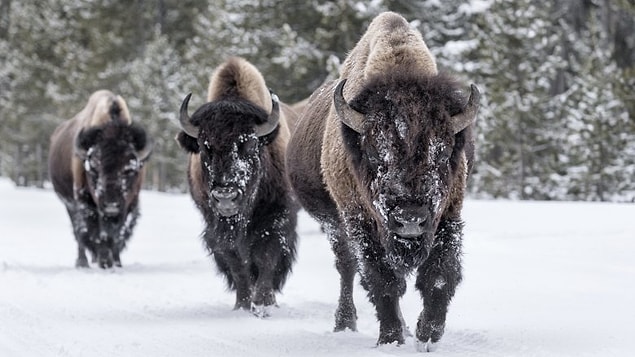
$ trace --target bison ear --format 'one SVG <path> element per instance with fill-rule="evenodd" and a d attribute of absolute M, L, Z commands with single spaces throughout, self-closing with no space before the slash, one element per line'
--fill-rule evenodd
<path fill-rule="evenodd" d="M 87 157 L 87 153 L 90 148 L 97 142 L 97 138 L 101 131 L 101 129 L 95 128 L 86 129 L 82 128 L 76 137 L 75 142 L 74 148 L 75 154 L 83 160 Z"/>
<path fill-rule="evenodd" d="M 153 144 L 148 138 L 145 130 L 141 127 L 137 125 L 134 124 L 130 125 L 130 130 L 132 139 L 132 143 L 134 148 L 137 153 L 139 159 L 141 162 L 148 160 L 153 149 Z"/>
<path fill-rule="evenodd" d="M 197 139 L 190 136 L 183 131 L 180 131 L 176 136 L 175 138 L 179 145 L 179 146 L 185 150 L 190 153 L 199 153 L 200 150 L 199 147 Z"/>
<path fill-rule="evenodd" d="M 480 96 L 480 92 L 477 86 L 471 83 L 471 91 L 469 99 L 467 104 L 464 110 L 460 113 L 451 117 L 451 128 L 454 134 L 457 134 L 475 122 L 477 114 L 479 107 Z"/>

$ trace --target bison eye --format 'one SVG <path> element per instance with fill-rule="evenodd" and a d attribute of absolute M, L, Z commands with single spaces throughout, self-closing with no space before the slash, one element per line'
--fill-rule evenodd
<path fill-rule="evenodd" d="M 248 154 L 256 150 L 257 144 L 257 142 L 252 140 L 247 140 L 245 141 L 240 143 L 239 148 L 240 152 L 246 154 Z"/>
<path fill-rule="evenodd" d="M 123 170 L 122 175 L 127 176 L 132 176 L 136 175 L 137 171 L 136 169 L 132 168 L 127 168 Z"/>

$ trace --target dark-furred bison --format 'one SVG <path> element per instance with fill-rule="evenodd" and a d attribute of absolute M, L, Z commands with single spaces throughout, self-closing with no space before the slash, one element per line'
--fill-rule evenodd
<path fill-rule="evenodd" d="M 423 299 L 423 308 L 415 330 L 419 348 L 428 349 L 443 335 L 448 305 L 461 279 L 462 206 L 467 179 L 473 158 L 473 125 L 478 107 L 479 92 L 473 84 L 468 99 L 459 82 L 448 75 L 438 74 L 435 62 L 419 32 L 412 29 L 404 18 L 388 11 L 377 16 L 343 63 L 338 80 L 325 84 L 311 96 L 288 147 L 287 164 L 291 183 L 302 205 L 327 230 L 336 258 L 336 267 L 341 276 L 339 304 L 335 316 L 335 330 L 356 329 L 356 313 L 352 292 L 355 272 L 359 271 L 362 284 L 375 307 L 380 325 L 378 344 L 403 343 L 407 329 L 400 311 L 399 300 L 406 290 L 406 275 L 417 270 L 416 286 Z"/>
<path fill-rule="evenodd" d="M 152 147 L 143 128 L 132 123 L 127 106 L 123 98 L 104 89 L 92 94 L 85 108 L 73 118 L 60 124 L 52 135 L 48 162 L 51 181 L 55 191 L 66 207 L 72 223 L 73 230 L 78 247 L 77 267 L 89 267 L 85 252 L 86 248 L 102 269 L 121 265 L 120 255 L 131 235 L 139 214 L 138 201 L 144 173 L 144 164 L 151 154 Z"/>
<path fill-rule="evenodd" d="M 281 290 L 291 270 L 296 254 L 296 226 L 298 206 L 286 177 L 284 155 L 289 136 L 288 120 L 295 120 L 296 113 L 269 91 L 261 74 L 254 66 L 242 58 L 234 57 L 219 66 L 212 75 L 208 91 L 207 102 L 198 108 L 190 117 L 187 110 L 190 94 L 183 101 L 180 112 L 181 131 L 177 136 L 177 141 L 189 154 L 188 177 L 191 195 L 206 222 L 203 238 L 219 269 L 226 279 L 229 288 L 236 291 L 235 309 L 250 310 L 259 316 L 268 316 L 270 307 L 276 304 L 275 293 Z"/>

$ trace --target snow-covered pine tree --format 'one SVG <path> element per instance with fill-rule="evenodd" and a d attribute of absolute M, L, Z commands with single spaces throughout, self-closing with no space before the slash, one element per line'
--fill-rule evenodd
<path fill-rule="evenodd" d="M 605 11 L 600 7 L 589 7 L 584 12 L 582 21 L 574 21 L 570 18 L 560 22 L 566 36 L 563 45 L 570 49 L 571 55 L 567 57 L 568 66 L 563 78 L 567 88 L 553 98 L 556 114 L 564 118 L 566 131 L 564 140 L 563 161 L 564 172 L 554 178 L 561 193 L 557 199 L 605 201 L 635 201 L 635 124 L 630 117 L 627 109 L 618 92 L 625 79 L 624 72 L 617 64 L 612 54 L 615 53 L 614 42 L 610 40 L 610 35 L 603 26 Z M 565 11 L 573 11 L 565 7 Z"/>
<path fill-rule="evenodd" d="M 488 9 L 479 13 L 474 19 L 476 25 L 470 35 L 478 43 L 468 56 L 475 61 L 467 70 L 484 92 L 486 99 L 479 116 L 480 139 L 477 166 L 473 178 L 476 191 L 485 196 L 527 199 L 549 199 L 550 190 L 544 190 L 543 183 L 556 165 L 557 154 L 561 150 L 553 139 L 561 129 L 562 125 L 558 118 L 545 118 L 544 103 L 548 100 L 551 83 L 562 63 L 555 53 L 558 38 L 553 23 L 550 19 L 551 5 L 536 0 L 500 0 L 492 3 Z"/>

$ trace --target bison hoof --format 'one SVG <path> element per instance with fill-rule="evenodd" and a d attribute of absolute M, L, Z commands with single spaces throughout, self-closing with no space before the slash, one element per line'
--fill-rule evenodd
<path fill-rule="evenodd" d="M 417 341 L 416 344 L 416 348 L 418 352 L 433 352 L 437 349 L 438 343 L 435 343 L 429 340 L 425 342 L 421 341 Z"/>
<path fill-rule="evenodd" d="M 356 311 L 351 311 L 344 312 L 339 310 L 335 314 L 335 323 L 334 332 L 339 332 L 348 329 L 352 331 L 357 331 L 356 322 L 357 320 Z"/>
<path fill-rule="evenodd" d="M 237 299 L 236 304 L 235 302 L 234 310 L 244 310 L 249 311 L 251 308 L 251 304 L 249 300 L 250 299 Z"/>
<path fill-rule="evenodd" d="M 113 267 L 113 262 L 108 260 L 103 260 L 99 261 L 99 267 L 103 269 L 108 269 Z"/>
<path fill-rule="evenodd" d="M 77 259 L 75 264 L 76 268 L 89 268 L 89 265 L 87 260 L 85 256 L 83 259 L 79 258 Z"/>
<path fill-rule="evenodd" d="M 377 345 L 390 344 L 395 343 L 398 345 L 404 344 L 405 340 L 403 336 L 403 332 L 399 329 L 395 329 L 393 330 L 381 332 L 380 330 L 380 335 L 378 340 Z"/>
<path fill-rule="evenodd" d="M 251 307 L 251 311 L 256 317 L 261 318 L 266 318 L 271 316 L 271 313 L 275 305 L 258 305 L 252 304 Z"/>
<path fill-rule="evenodd" d="M 427 321 L 420 319 L 417 324 L 416 336 L 418 340 L 423 343 L 427 343 L 434 344 L 440 340 L 444 332 L 445 323 L 441 322 Z"/>

